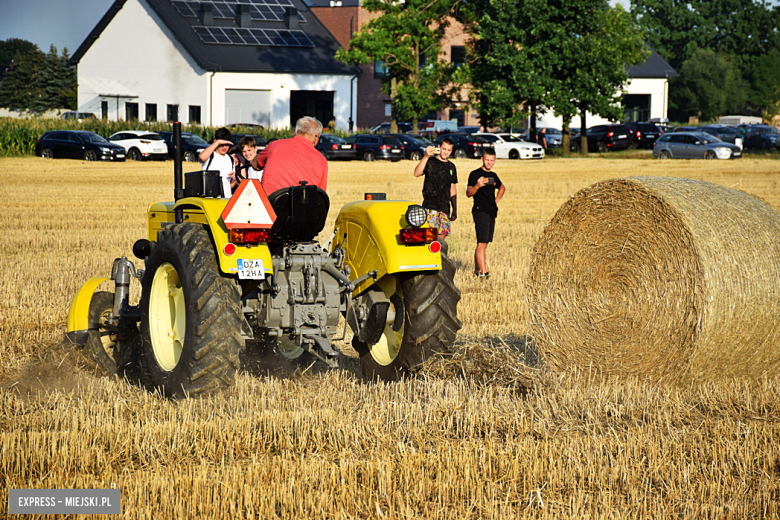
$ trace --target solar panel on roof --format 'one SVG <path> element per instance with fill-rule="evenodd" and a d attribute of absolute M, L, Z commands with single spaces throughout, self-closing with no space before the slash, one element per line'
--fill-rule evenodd
<path fill-rule="evenodd" d="M 294 6 L 291 0 L 212 0 L 207 2 L 198 0 L 172 0 L 172 4 L 183 17 L 198 17 L 201 10 L 201 5 L 206 4 L 210 5 L 215 19 L 235 19 L 239 4 L 250 5 L 250 17 L 254 20 L 261 20 L 280 21 L 284 19 L 285 9 Z M 300 22 L 306 22 L 305 16 L 299 12 L 298 17 Z"/>
<path fill-rule="evenodd" d="M 194 30 L 203 43 L 212 44 L 253 45 L 289 47 L 314 47 L 313 42 L 302 30 L 284 30 L 249 28 L 238 29 L 225 27 L 203 26 L 193 26 Z"/>

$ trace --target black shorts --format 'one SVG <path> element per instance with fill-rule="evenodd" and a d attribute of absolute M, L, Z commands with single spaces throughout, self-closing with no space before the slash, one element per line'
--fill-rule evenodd
<path fill-rule="evenodd" d="M 476 213 L 472 213 L 475 225 L 477 240 L 478 243 L 488 243 L 492 242 L 495 228 L 495 218 L 486 213 L 480 212 Z"/>

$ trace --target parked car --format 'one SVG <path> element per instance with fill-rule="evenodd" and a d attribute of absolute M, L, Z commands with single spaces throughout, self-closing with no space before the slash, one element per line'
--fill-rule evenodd
<path fill-rule="evenodd" d="M 714 136 L 724 142 L 735 143 L 737 135 L 737 127 L 729 125 L 705 125 L 698 128 L 698 131 L 704 132 Z"/>
<path fill-rule="evenodd" d="M 745 125 L 746 132 L 743 144 L 745 148 L 758 148 L 763 149 L 776 148 L 780 147 L 780 131 L 775 127 L 767 125 Z"/>
<path fill-rule="evenodd" d="M 348 143 L 345 139 L 335 135 L 329 134 L 321 134 L 318 142 L 316 148 L 327 160 L 344 159 L 355 159 L 357 154 L 357 145 Z"/>
<path fill-rule="evenodd" d="M 450 138 L 453 142 L 453 151 L 450 157 L 457 158 L 478 158 L 483 156 L 483 147 L 490 147 L 490 142 L 482 137 L 474 134 L 470 135 L 458 133 L 449 133 L 440 135 L 434 140 L 435 144 L 440 145 L 445 138 Z"/>
<path fill-rule="evenodd" d="M 110 136 L 108 140 L 113 143 L 121 146 L 126 150 L 128 159 L 137 161 L 147 159 L 165 160 L 168 156 L 167 147 L 162 137 L 158 134 L 145 131 L 129 130 L 116 133 Z"/>
<path fill-rule="evenodd" d="M 377 159 L 385 159 L 393 161 L 397 161 L 404 158 L 404 148 L 400 141 L 395 137 L 383 135 L 359 134 L 348 137 L 345 141 L 349 144 L 354 144 L 357 158 L 361 158 L 366 161 L 373 161 Z"/>
<path fill-rule="evenodd" d="M 457 133 L 472 134 L 477 133 L 479 132 L 481 127 L 479 126 L 459 126 L 457 131 L 459 132 Z"/>
<path fill-rule="evenodd" d="M 659 136 L 663 134 L 663 132 L 656 124 L 648 122 L 627 122 L 623 124 L 631 130 L 635 148 L 652 148 L 653 144 Z"/>
<path fill-rule="evenodd" d="M 563 135 L 560 129 L 555 128 L 545 127 L 545 135 L 547 143 L 547 148 L 560 148 L 562 145 Z M 539 137 L 541 133 L 542 128 L 537 128 L 537 136 Z"/>
<path fill-rule="evenodd" d="M 258 153 L 263 150 L 264 150 L 268 143 L 263 136 L 252 134 L 231 134 L 231 141 L 234 145 L 229 149 L 228 154 L 233 154 L 240 151 L 238 148 L 238 144 L 242 138 L 247 137 L 251 137 L 254 139 L 257 146 Z"/>
<path fill-rule="evenodd" d="M 92 120 L 96 119 L 96 115 L 94 113 L 84 112 L 68 111 L 61 114 L 60 118 L 64 120 L 77 121 L 81 122 L 87 120 Z"/>
<path fill-rule="evenodd" d="M 369 129 L 369 133 L 374 134 L 385 134 L 391 132 L 391 123 L 383 123 L 373 127 Z M 397 123 L 397 128 L 398 132 L 410 132 L 414 129 L 411 123 Z"/>
<path fill-rule="evenodd" d="M 681 126 L 679 127 L 671 127 L 670 131 L 677 132 L 697 132 L 699 128 L 695 126 Z"/>
<path fill-rule="evenodd" d="M 724 142 L 716 137 L 704 132 L 676 132 L 664 134 L 653 144 L 653 156 L 662 159 L 676 158 L 685 159 L 734 159 L 742 157 L 741 149 L 736 145 Z"/>
<path fill-rule="evenodd" d="M 406 158 L 415 161 L 420 161 L 424 154 L 426 147 L 433 145 L 434 143 L 428 139 L 407 134 L 387 134 L 398 138 L 404 146 L 404 154 Z"/>
<path fill-rule="evenodd" d="M 186 132 L 182 132 L 182 157 L 184 161 L 191 162 L 198 162 L 198 155 L 210 145 L 199 136 Z M 168 149 L 168 158 L 174 158 L 173 137 L 173 132 L 169 131 L 158 132 L 165 142 Z"/>
<path fill-rule="evenodd" d="M 55 158 L 68 158 L 83 159 L 89 161 L 103 160 L 110 161 L 124 161 L 126 157 L 126 151 L 122 146 L 111 143 L 101 136 L 93 132 L 87 131 L 58 130 L 46 132 L 36 143 L 35 154 L 46 159 Z"/>
<path fill-rule="evenodd" d="M 506 159 L 541 159 L 545 157 L 545 153 L 543 147 L 539 144 L 531 143 L 523 140 L 518 136 L 506 133 L 477 133 L 472 136 L 477 136 L 489 142 L 491 147 L 495 150 L 497 158 Z"/>
<path fill-rule="evenodd" d="M 433 121 L 427 121 L 420 124 L 419 132 L 421 136 L 433 139 L 443 134 L 450 133 L 454 133 L 458 132 L 458 126 L 456 121 L 442 120 L 435 120 Z"/>
<path fill-rule="evenodd" d="M 611 150 L 620 150 L 629 148 L 633 146 L 632 132 L 629 128 L 621 124 L 609 124 L 607 125 L 598 125 L 587 129 L 588 151 L 592 152 L 605 153 Z M 581 135 L 576 136 L 570 140 L 570 150 L 576 154 L 580 149 Z"/>

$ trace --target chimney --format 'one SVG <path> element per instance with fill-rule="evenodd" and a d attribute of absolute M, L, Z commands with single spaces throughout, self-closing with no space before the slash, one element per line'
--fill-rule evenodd
<path fill-rule="evenodd" d="M 213 13 L 212 6 L 210 3 L 203 2 L 201 5 L 200 16 L 201 22 L 203 26 L 213 26 L 214 22 L 214 18 Z"/>
<path fill-rule="evenodd" d="M 236 13 L 236 22 L 239 27 L 244 28 L 251 28 L 252 25 L 251 20 L 250 9 L 250 5 L 245 5 L 239 4 Z"/>
<path fill-rule="evenodd" d="M 285 19 L 284 19 L 287 29 L 292 30 L 299 30 L 299 25 L 298 10 L 293 7 L 288 7 L 285 12 Z"/>

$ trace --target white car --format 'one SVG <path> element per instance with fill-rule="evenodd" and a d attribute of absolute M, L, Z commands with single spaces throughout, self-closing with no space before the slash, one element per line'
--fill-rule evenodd
<path fill-rule="evenodd" d="M 496 154 L 496 158 L 507 159 L 541 159 L 545 157 L 544 149 L 541 145 L 527 142 L 522 140 L 519 136 L 507 133 L 472 133 L 491 142 Z"/>
<path fill-rule="evenodd" d="M 163 138 L 158 134 L 147 131 L 128 130 L 116 133 L 109 137 L 110 142 L 123 146 L 127 152 L 127 158 L 131 160 L 137 160 L 152 159 L 165 160 L 168 155 L 168 151 L 167 146 Z"/>

